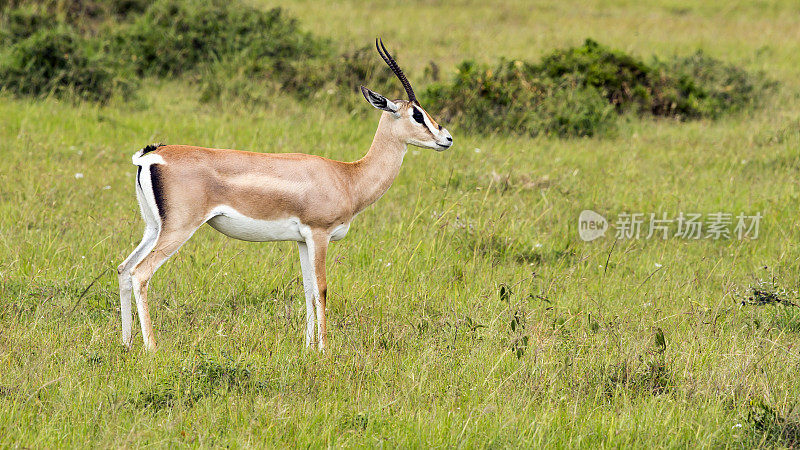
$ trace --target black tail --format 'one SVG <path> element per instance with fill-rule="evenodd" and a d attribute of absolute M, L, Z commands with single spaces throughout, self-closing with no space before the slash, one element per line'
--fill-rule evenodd
<path fill-rule="evenodd" d="M 150 152 L 154 151 L 159 148 L 166 145 L 167 144 L 159 143 L 156 143 L 148 145 L 142 149 L 142 155 L 146 154 Z"/>

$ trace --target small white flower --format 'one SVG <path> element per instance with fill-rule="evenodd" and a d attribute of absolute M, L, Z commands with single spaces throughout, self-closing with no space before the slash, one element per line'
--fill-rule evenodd
<path fill-rule="evenodd" d="M 77 153 L 78 156 L 82 156 L 83 155 L 83 151 L 81 150 L 80 149 Z"/>
<path fill-rule="evenodd" d="M 392 265 L 391 261 L 390 263 L 389 261 L 386 265 L 386 267 L 388 267 Z"/>
<path fill-rule="evenodd" d="M 479 148 L 475 148 L 474 151 L 476 153 L 480 153 L 481 151 L 481 149 Z"/>
<path fill-rule="evenodd" d="M 537 243 L 535 246 L 535 248 L 541 248 L 542 246 L 542 244 L 541 243 Z"/>
<path fill-rule="evenodd" d="M 105 186 L 101 189 L 106 190 L 110 190 L 111 188 L 110 184 Z"/>
<path fill-rule="evenodd" d="M 732 429 L 738 428 L 742 428 L 742 424 L 740 423 L 738 423 L 734 425 L 733 424 Z"/>
<path fill-rule="evenodd" d="M 82 173 L 75 173 L 74 177 L 77 179 L 81 179 L 84 178 L 84 174 Z"/>
<path fill-rule="evenodd" d="M 657 268 L 661 268 L 662 266 L 663 265 L 659 263 L 655 263 L 655 267 Z"/>

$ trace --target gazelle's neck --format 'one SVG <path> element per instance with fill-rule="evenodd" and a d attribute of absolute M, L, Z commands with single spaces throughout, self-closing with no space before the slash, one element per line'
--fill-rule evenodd
<path fill-rule="evenodd" d="M 407 150 L 407 144 L 396 138 L 392 131 L 389 120 L 393 120 L 388 113 L 382 113 L 379 124 L 372 143 L 366 155 L 354 163 L 355 171 L 355 180 L 353 192 L 356 200 L 356 211 L 361 211 L 379 199 L 389 188 L 398 174 L 405 154 Z"/>

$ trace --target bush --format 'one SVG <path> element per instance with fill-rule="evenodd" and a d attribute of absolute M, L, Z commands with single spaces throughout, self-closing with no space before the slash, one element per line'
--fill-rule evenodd
<path fill-rule="evenodd" d="M 149 0 L 0 0 L 0 15 L 10 17 L 21 15 L 35 16 L 48 19 L 44 24 L 50 26 L 54 23 L 68 24 L 82 33 L 97 33 L 103 24 L 116 22 L 143 13 L 150 3 Z M 28 35 L 32 33 L 38 27 L 28 27 Z"/>
<path fill-rule="evenodd" d="M 7 45 L 12 45 L 15 43 L 28 38 L 41 29 L 52 25 L 56 20 L 55 16 L 47 12 L 31 6 L 28 6 L 9 10 L 0 17 L 0 43 Z"/>
<path fill-rule="evenodd" d="M 198 80 L 201 85 L 201 101 L 206 102 L 225 100 L 233 98 L 252 104 L 265 104 L 278 91 L 289 93 L 299 98 L 308 98 L 324 91 L 329 93 L 347 91 L 358 93 L 353 99 L 360 98 L 359 85 L 366 84 L 385 93 L 396 92 L 399 88 L 392 73 L 372 52 L 370 47 L 364 47 L 351 52 L 346 52 L 336 57 L 303 58 L 296 60 L 272 59 L 254 59 L 246 56 L 212 65 Z"/>
<path fill-rule="evenodd" d="M 752 105 L 771 85 L 764 77 L 709 57 L 699 52 L 691 57 L 647 64 L 632 56 L 588 40 L 581 46 L 555 51 L 545 56 L 539 64 L 502 60 L 494 68 L 468 61 L 459 65 L 457 73 L 450 83 L 435 83 L 428 88 L 424 96 L 434 108 L 444 111 L 445 118 L 485 132 L 508 131 L 533 135 L 591 136 L 613 128 L 614 118 L 611 111 L 672 117 L 680 119 L 711 118 Z"/>
<path fill-rule="evenodd" d="M 633 57 L 622 52 L 605 47 L 592 40 L 586 40 L 583 46 L 555 51 L 543 58 L 541 64 L 527 67 L 530 75 L 568 81 L 578 87 L 595 87 L 619 111 L 642 108 L 647 109 L 655 74 L 653 69 Z"/>
<path fill-rule="evenodd" d="M 672 94 L 672 98 L 677 106 L 674 113 L 683 115 L 688 118 L 717 117 L 725 113 L 742 110 L 757 103 L 765 94 L 774 87 L 775 83 L 768 80 L 761 74 L 752 74 L 741 68 L 715 59 L 699 51 L 692 56 L 674 59 L 666 63 L 657 63 L 660 70 L 668 74 L 674 74 L 675 80 L 673 87 L 678 92 Z"/>
<path fill-rule="evenodd" d="M 162 77 L 184 76 L 200 85 L 201 101 L 240 99 L 248 103 L 264 103 L 279 90 L 303 99 L 335 90 L 357 92 L 360 83 L 402 98 L 398 84 L 370 46 L 342 53 L 328 41 L 301 30 L 294 19 L 286 16 L 279 7 L 265 12 L 236 1 L 212 0 L 158 0 L 151 4 L 144 0 L 12 0 L 0 15 L 0 41 L 6 49 L 0 53 L 0 86 L 19 95 L 75 94 L 81 99 L 105 101 L 118 89 L 127 94 L 133 84 L 120 74 Z M 769 85 L 763 78 L 699 53 L 689 57 L 647 64 L 632 56 L 588 40 L 581 46 L 553 51 L 538 63 L 502 60 L 492 67 L 465 60 L 450 83 L 433 83 L 422 96 L 432 107 L 442 111 L 444 118 L 484 132 L 504 131 L 533 135 L 592 136 L 614 128 L 614 111 L 689 119 L 718 116 L 754 104 Z"/>
<path fill-rule="evenodd" d="M 537 108 L 537 114 L 533 115 L 529 128 L 528 133 L 532 135 L 538 130 L 542 130 L 545 134 L 563 137 L 587 137 L 606 132 L 614 127 L 614 119 L 613 110 L 604 100 L 600 92 L 592 87 L 566 88 L 559 86 L 549 90 L 547 94 Z"/>
<path fill-rule="evenodd" d="M 62 24 L 50 29 L 43 28 L 13 45 L 0 55 L 0 86 L 18 95 L 67 97 L 74 96 L 80 99 L 98 101 L 106 101 L 119 87 L 124 92 L 128 92 L 131 85 L 126 81 L 118 78 L 113 69 L 113 64 L 100 53 L 87 39 L 82 37 L 69 27 Z"/>
<path fill-rule="evenodd" d="M 582 136 L 591 136 L 613 127 L 612 109 L 598 90 L 592 87 L 576 85 L 552 79 L 532 76 L 532 66 L 520 61 L 501 61 L 494 69 L 468 61 L 459 65 L 457 73 L 451 85 L 438 83 L 431 86 L 424 93 L 425 103 L 437 110 L 445 122 L 455 121 L 464 126 L 485 132 L 505 131 L 531 135 Z"/>
<path fill-rule="evenodd" d="M 113 40 L 112 50 L 130 62 L 136 74 L 162 77 L 187 74 L 201 85 L 201 101 L 208 101 L 235 98 L 250 103 L 264 103 L 278 90 L 290 93 L 300 98 L 308 98 L 323 90 L 334 88 L 358 91 L 358 86 L 373 76 L 380 87 L 387 85 L 392 75 L 375 56 L 369 47 L 339 54 L 330 42 L 300 30 L 295 20 L 286 16 L 279 7 L 265 12 L 236 2 L 188 0 L 161 0 L 149 7 L 144 14 L 117 33 Z"/>
<path fill-rule="evenodd" d="M 139 75 L 172 76 L 196 69 L 199 65 L 222 61 L 240 61 L 244 58 L 252 61 L 275 60 L 289 60 L 319 56 L 331 51 L 327 41 L 315 38 L 308 33 L 300 31 L 295 20 L 285 16 L 279 7 L 265 12 L 235 2 L 190 0 L 160 0 L 152 5 L 132 23 L 117 33 L 113 46 L 115 53 L 129 60 Z"/>
<path fill-rule="evenodd" d="M 159 0 L 151 5 L 139 0 L 48 0 L 37 2 L 16 1 L 0 15 L 0 41 L 11 49 L 0 57 L 3 76 L 0 81 L 5 89 L 23 95 L 63 94 L 73 91 L 88 100 L 106 100 L 117 85 L 131 87 L 122 81 L 121 72 L 142 76 L 168 77 L 185 74 L 189 80 L 201 83 L 202 100 L 239 98 L 247 102 L 263 103 L 279 89 L 303 98 L 334 88 L 355 90 L 373 73 L 385 85 L 392 75 L 367 48 L 339 54 L 329 41 L 300 30 L 295 20 L 286 16 L 279 7 L 265 12 L 236 2 L 189 0 Z"/>

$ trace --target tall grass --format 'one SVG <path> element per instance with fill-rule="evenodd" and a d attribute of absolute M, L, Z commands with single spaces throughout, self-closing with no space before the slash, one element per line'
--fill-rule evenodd
<path fill-rule="evenodd" d="M 344 160 L 358 159 L 370 144 L 378 117 L 363 103 L 342 107 L 340 96 L 324 95 L 301 101 L 283 94 L 244 110 L 241 103 L 205 103 L 192 80 L 146 80 L 136 100 L 109 99 L 106 104 L 64 101 L 54 96 L 34 100 L 3 94 L 0 104 L 0 445 L 33 447 L 102 446 L 217 446 L 580 447 L 797 446 L 799 315 L 794 305 L 757 300 L 776 297 L 797 304 L 799 230 L 796 219 L 799 132 L 797 5 L 778 1 L 758 7 L 730 2 L 683 3 L 671 1 L 654 4 L 556 3 L 531 7 L 527 1 L 489 7 L 481 3 L 372 6 L 296 3 L 286 7 L 308 29 L 354 48 L 375 38 L 374 23 L 383 24 L 410 79 L 418 84 L 431 58 L 445 71 L 468 57 L 491 64 L 501 48 L 510 59 L 538 60 L 546 50 L 579 45 L 588 34 L 636 55 L 686 55 L 700 47 L 709 55 L 771 76 L 781 84 L 762 108 L 706 120 L 680 122 L 624 115 L 613 135 L 569 140 L 500 133 L 482 135 L 446 122 L 457 144 L 443 154 L 410 148 L 398 181 L 376 205 L 359 215 L 346 239 L 332 246 L 329 256 L 331 353 L 323 356 L 303 349 L 304 308 L 297 249 L 289 243 L 259 244 L 232 241 L 205 226 L 158 272 L 151 287 L 151 312 L 161 347 L 155 355 L 144 353 L 138 333 L 130 352 L 121 347 L 115 267 L 139 241 L 142 229 L 133 192 L 134 174 L 129 155 L 148 143 L 158 141 L 275 152 L 301 151 Z M 579 240 L 576 221 L 583 208 L 613 216 L 620 212 L 761 212 L 765 217 L 757 240 Z M 587 35 L 574 36 L 577 23 Z"/>

